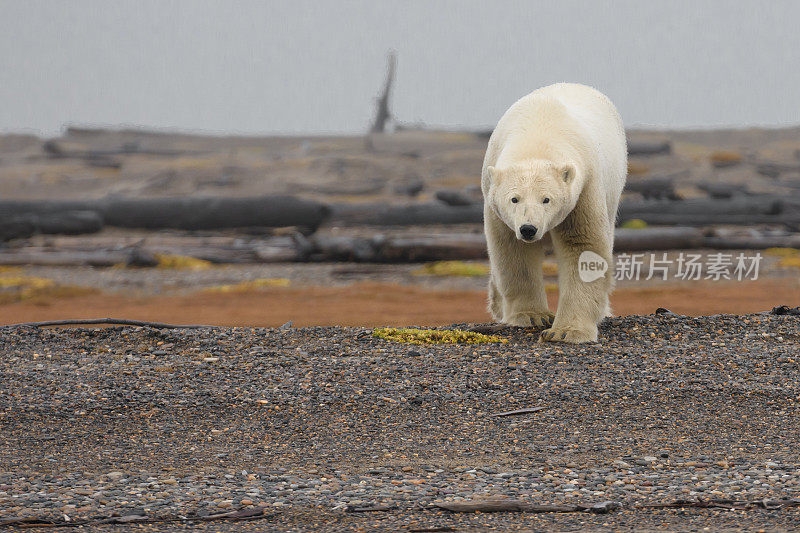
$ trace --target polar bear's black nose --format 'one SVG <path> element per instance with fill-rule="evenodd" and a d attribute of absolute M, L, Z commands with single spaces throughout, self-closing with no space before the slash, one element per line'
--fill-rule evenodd
<path fill-rule="evenodd" d="M 520 227 L 520 234 L 524 240 L 532 240 L 537 232 L 537 228 L 530 224 L 525 224 Z"/>

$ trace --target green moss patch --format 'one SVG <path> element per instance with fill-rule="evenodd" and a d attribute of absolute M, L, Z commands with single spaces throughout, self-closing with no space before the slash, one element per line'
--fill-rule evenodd
<path fill-rule="evenodd" d="M 622 223 L 620 227 L 627 229 L 644 229 L 648 227 L 648 224 L 644 220 L 638 219 L 630 219 Z"/>
<path fill-rule="evenodd" d="M 488 274 L 490 269 L 488 265 L 480 263 L 469 263 L 461 261 L 441 261 L 427 264 L 412 272 L 415 275 L 445 276 L 461 276 L 466 277 L 483 276 Z"/>
<path fill-rule="evenodd" d="M 800 250 L 794 248 L 790 248 L 772 247 L 764 250 L 764 253 L 767 255 L 785 258 L 790 257 L 800 257 Z"/>
<path fill-rule="evenodd" d="M 376 328 L 373 332 L 373 336 L 387 340 L 411 344 L 473 344 L 496 343 L 508 343 L 507 339 L 492 335 L 488 335 L 462 330 L 426 330 L 410 328 Z"/>

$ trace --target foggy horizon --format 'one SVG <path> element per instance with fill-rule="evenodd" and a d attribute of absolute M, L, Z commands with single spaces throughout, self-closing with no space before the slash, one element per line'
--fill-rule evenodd
<path fill-rule="evenodd" d="M 490 129 L 510 104 L 533 89 L 559 81 L 584 83 L 598 88 L 615 102 L 628 128 L 687 129 L 782 127 L 800 125 L 800 75 L 795 68 L 800 39 L 794 24 L 800 14 L 800 4 L 789 2 L 638 2 L 630 1 L 538 3 L 454 1 L 392 3 L 352 2 L 128 2 L 106 3 L 90 0 L 63 3 L 0 1 L 0 37 L 2 69 L 0 131 L 56 135 L 66 126 L 128 128 L 215 135 L 306 135 L 361 134 L 368 129 L 385 76 L 387 51 L 396 50 L 398 62 L 390 109 L 400 124 L 459 130 Z"/>

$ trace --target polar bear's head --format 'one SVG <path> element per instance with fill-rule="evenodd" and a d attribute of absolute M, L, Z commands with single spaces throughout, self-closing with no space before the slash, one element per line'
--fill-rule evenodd
<path fill-rule="evenodd" d="M 516 235 L 517 239 L 527 242 L 539 241 L 547 231 L 560 224 L 574 208 L 578 198 L 575 192 L 576 168 L 572 163 L 557 163 L 546 160 L 532 160 L 500 168 L 491 166 L 487 168 L 490 178 L 489 194 L 487 199 L 494 212 Z"/>

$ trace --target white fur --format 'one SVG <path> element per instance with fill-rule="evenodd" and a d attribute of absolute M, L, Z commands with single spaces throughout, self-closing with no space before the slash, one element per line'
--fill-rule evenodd
<path fill-rule="evenodd" d="M 541 88 L 515 102 L 501 118 L 489 141 L 482 172 L 482 189 L 484 197 L 484 222 L 491 267 L 489 287 L 489 310 L 496 321 L 519 326 L 552 326 L 541 334 L 543 340 L 570 342 L 591 342 L 597 340 L 597 322 L 610 313 L 608 298 L 613 288 L 612 252 L 616 214 L 627 171 L 627 150 L 624 130 L 620 116 L 609 99 L 595 89 L 583 85 L 562 83 Z M 549 311 L 543 282 L 542 261 L 544 254 L 542 236 L 550 235 L 558 259 L 560 296 L 556 315 Z M 597 253 L 610 265 L 603 278 L 587 283 L 581 281 L 578 272 L 578 256 L 587 250 Z M 532 241 L 524 241 L 520 228 L 524 225 L 537 227 Z"/>

